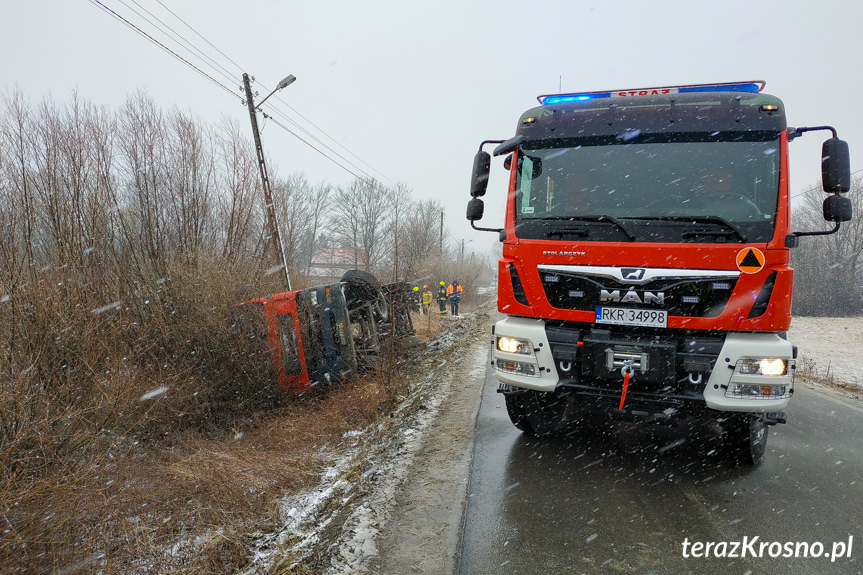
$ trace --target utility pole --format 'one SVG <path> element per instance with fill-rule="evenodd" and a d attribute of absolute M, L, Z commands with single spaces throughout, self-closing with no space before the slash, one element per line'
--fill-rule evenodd
<path fill-rule="evenodd" d="M 288 291 L 292 290 L 284 251 L 281 240 L 270 184 L 268 177 L 256 116 L 256 112 L 248 74 L 244 72 L 243 79 L 246 96 L 246 102 L 248 106 L 262 182 L 267 218 L 268 231 L 277 257 L 281 259 L 281 263 L 284 270 L 284 281 Z"/>
<path fill-rule="evenodd" d="M 444 216 L 444 212 L 442 209 L 441 213 L 440 224 L 440 231 L 439 250 L 441 257 L 443 254 L 443 226 Z"/>

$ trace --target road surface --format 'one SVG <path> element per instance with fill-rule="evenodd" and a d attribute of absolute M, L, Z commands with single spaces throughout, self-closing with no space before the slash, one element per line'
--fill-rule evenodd
<path fill-rule="evenodd" d="M 720 455 L 716 437 L 705 428 L 691 435 L 683 429 L 617 423 L 607 429 L 575 430 L 570 436 L 540 440 L 521 434 L 509 421 L 491 369 L 486 370 L 472 458 L 465 519 L 456 570 L 461 574 L 637 573 L 642 574 L 716 573 L 767 574 L 860 573 L 863 568 L 863 459 L 860 448 L 863 432 L 863 410 L 825 389 L 820 391 L 799 382 L 788 412 L 789 424 L 771 427 L 765 459 L 755 468 L 734 468 Z M 709 558 L 703 557 L 707 543 L 712 543 Z"/>

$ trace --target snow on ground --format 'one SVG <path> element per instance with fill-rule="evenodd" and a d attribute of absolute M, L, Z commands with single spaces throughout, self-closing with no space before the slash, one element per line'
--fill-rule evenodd
<path fill-rule="evenodd" d="M 368 565 L 378 554 L 376 536 L 392 510 L 396 490 L 403 481 L 422 442 L 423 432 L 434 420 L 445 394 L 439 388 L 441 369 L 448 366 L 444 358 L 436 369 L 412 385 L 412 393 L 390 417 L 366 429 L 350 432 L 345 436 L 356 439 L 353 447 L 334 460 L 316 488 L 284 499 L 280 502 L 282 526 L 274 533 L 256 533 L 252 547 L 253 565 L 242 575 L 255 575 L 286 567 L 290 570 L 317 552 L 325 551 L 331 558 L 331 566 L 327 573 L 350 574 L 368 572 Z M 423 357 L 429 358 L 475 333 L 471 314 L 462 314 L 463 319 L 429 342 Z M 298 562 L 293 565 L 280 564 L 286 551 Z M 332 527 L 342 534 L 334 541 L 325 533 Z"/>
<path fill-rule="evenodd" d="M 413 386 L 413 393 L 387 422 L 347 434 L 357 440 L 353 448 L 335 460 L 317 488 L 281 501 L 283 525 L 276 533 L 258 534 L 253 548 L 254 564 L 244 575 L 268 572 L 286 550 L 301 561 L 317 550 L 332 556 L 328 574 L 369 573 L 369 564 L 378 554 L 376 537 L 393 510 L 395 493 L 405 476 L 422 442 L 423 433 L 435 418 L 446 393 L 440 391 L 441 370 L 448 362 L 444 360 L 439 367 Z M 856 386 L 863 389 L 863 375 L 857 370 L 857 357 L 863 347 L 863 318 L 826 318 L 794 317 L 787 338 L 798 347 L 797 375 L 816 380 Z M 469 317 L 465 323 L 460 322 L 430 342 L 428 355 L 450 348 L 473 331 Z M 331 523 L 341 524 L 334 540 L 322 535 Z M 354 471 L 358 468 L 362 470 L 358 477 Z"/>
<path fill-rule="evenodd" d="M 863 348 L 863 318 L 840 318 L 794 317 L 788 335 L 789 341 L 798 347 L 797 374 L 808 378 L 863 388 L 863 373 L 859 365 Z"/>

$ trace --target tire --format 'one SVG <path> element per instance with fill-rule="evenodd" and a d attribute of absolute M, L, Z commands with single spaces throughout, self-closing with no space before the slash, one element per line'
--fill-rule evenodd
<path fill-rule="evenodd" d="M 505 396 L 508 414 L 515 427 L 527 434 L 538 436 L 546 436 L 554 434 L 561 426 L 567 403 L 567 399 L 552 392 L 539 392 L 530 390 L 509 394 Z"/>
<path fill-rule="evenodd" d="M 722 443 L 726 452 L 734 464 L 742 466 L 752 466 L 760 462 L 765 453 L 769 428 L 762 419 L 748 414 L 739 414 L 735 413 L 724 416 L 720 422 L 723 432 Z"/>
<path fill-rule="evenodd" d="M 349 270 L 343 274 L 341 281 L 345 286 L 345 292 L 348 308 L 352 310 L 364 303 L 370 302 L 375 319 L 379 323 L 385 321 L 389 318 L 389 307 L 377 279 L 374 275 L 363 270 Z"/>
<path fill-rule="evenodd" d="M 527 393 L 514 393 L 505 395 L 505 401 L 507 412 L 511 421 L 516 428 L 525 433 L 529 434 L 533 434 L 533 430 L 526 416 L 526 399 Z"/>

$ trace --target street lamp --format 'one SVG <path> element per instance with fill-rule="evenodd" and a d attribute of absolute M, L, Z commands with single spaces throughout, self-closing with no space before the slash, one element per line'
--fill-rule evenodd
<path fill-rule="evenodd" d="M 465 241 L 463 238 L 461 244 L 460 263 L 461 266 L 463 263 L 465 246 L 467 242 L 468 244 L 474 240 L 472 239 Z"/>
<path fill-rule="evenodd" d="M 262 100 L 255 107 L 256 110 L 260 108 L 263 103 L 271 96 L 276 92 L 286 87 L 295 81 L 296 77 L 293 75 L 289 75 L 279 82 L 275 89 Z"/>

